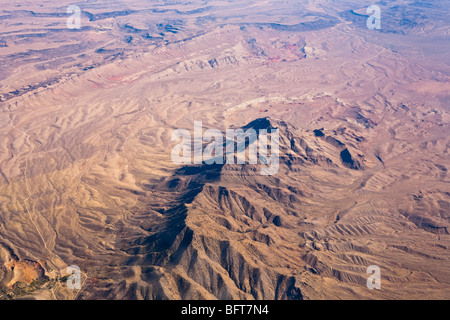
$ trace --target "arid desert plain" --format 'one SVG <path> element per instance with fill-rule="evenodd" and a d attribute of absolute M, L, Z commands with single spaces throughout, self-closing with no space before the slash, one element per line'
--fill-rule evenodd
<path fill-rule="evenodd" d="M 289 300 L 346 299 L 450 299 L 450 137 L 450 29 L 448 0 L 400 0 L 373 2 L 362 0 L 171 1 L 117 0 L 66 1 L 30 0 L 0 2 L 0 299 L 151 299 Z M 261 174 L 262 163 L 177 163 L 172 152 L 179 142 L 173 132 L 192 132 L 201 121 L 201 133 L 243 129 L 279 133 L 278 168 L 274 174 Z M 369 266 L 379 266 L 380 288 L 368 288 Z M 373 4 L 380 9 L 377 29 L 369 24 Z M 78 272 L 78 287 L 67 283 Z M 194 143 L 206 148 L 207 140 L 200 139 Z"/>

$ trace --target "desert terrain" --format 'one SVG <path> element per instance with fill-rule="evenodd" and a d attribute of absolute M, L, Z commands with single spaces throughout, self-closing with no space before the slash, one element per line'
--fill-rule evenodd
<path fill-rule="evenodd" d="M 448 19 L 449 0 L 398 0 L 375 3 L 381 7 L 381 30 L 366 27 L 368 1 L 309 0 L 305 1 L 148 1 L 138 0 L 84 1 L 0 1 L 0 299 L 259 299 L 450 299 L 450 157 L 450 31 Z M 194 130 L 194 121 L 202 121 L 203 128 L 224 131 L 231 128 L 278 129 L 280 136 L 280 165 L 276 175 L 259 175 L 259 164 L 175 164 L 171 158 L 173 130 Z M 66 286 L 69 265 L 81 267 L 81 290 L 71 290 Z M 367 289 L 368 266 L 381 267 L 381 290 Z M 67 29 L 68 6 L 81 7 L 81 29 Z"/>

